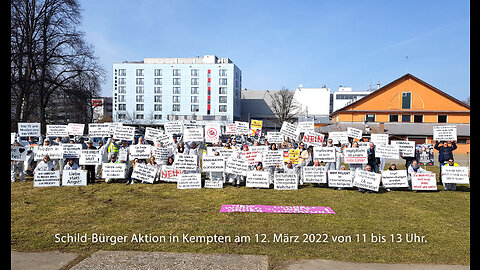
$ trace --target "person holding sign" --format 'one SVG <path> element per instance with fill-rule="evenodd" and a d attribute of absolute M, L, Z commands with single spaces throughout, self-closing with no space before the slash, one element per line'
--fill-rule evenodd
<path fill-rule="evenodd" d="M 38 163 L 36 167 L 35 166 L 34 174 L 38 171 L 53 171 L 57 168 L 56 167 L 50 159 L 51 158 L 47 155 L 45 155 L 42 160 L 42 161 Z"/>
<path fill-rule="evenodd" d="M 368 159 L 368 166 L 369 164 L 373 172 L 378 173 L 378 165 L 380 162 L 379 158 L 376 158 L 375 155 L 375 146 L 373 142 L 370 142 L 369 144 L 369 148 L 367 149 Z"/>
<path fill-rule="evenodd" d="M 87 184 L 94 184 L 95 182 L 95 166 L 97 165 L 84 165 L 87 172 Z M 88 140 L 87 143 L 87 149 L 97 150 L 95 149 L 97 149 L 94 145 L 93 147 L 93 142 L 90 140 Z"/>
<path fill-rule="evenodd" d="M 15 182 L 17 173 L 18 173 L 21 183 L 25 181 L 24 161 L 22 160 L 11 160 L 11 182 Z M 15 141 L 13 145 L 14 146 L 18 147 L 21 146 L 19 142 L 17 141 Z"/>
<path fill-rule="evenodd" d="M 419 166 L 417 160 L 413 160 L 409 167 L 407 171 L 409 188 L 411 191 L 412 187 L 412 175 L 416 173 L 428 173 L 428 171 L 424 169 Z"/>
<path fill-rule="evenodd" d="M 110 156 L 110 160 L 109 163 L 121 163 L 121 162 L 117 160 L 117 154 L 113 154 Z M 106 183 L 110 183 L 113 179 L 114 178 L 106 178 L 105 181 Z M 103 168 L 102 169 L 103 171 Z"/>
<path fill-rule="evenodd" d="M 456 189 L 456 183 L 443 183 L 444 189 L 446 191 L 455 191 Z M 453 158 L 449 158 L 447 163 L 443 166 L 459 166 L 459 164 L 455 162 Z"/>
<path fill-rule="evenodd" d="M 68 161 L 63 168 L 63 170 L 79 170 L 80 168 L 78 164 L 74 162 L 74 159 L 73 158 L 69 158 Z"/>
<path fill-rule="evenodd" d="M 438 150 L 439 152 L 438 160 L 440 165 L 440 182 L 443 184 L 441 176 L 442 174 L 442 166 L 443 166 L 448 163 L 449 158 L 453 159 L 453 151 L 457 149 L 457 147 L 455 141 L 450 141 L 451 146 L 449 146 L 447 141 L 443 141 L 441 146 L 439 146 L 440 142 L 441 141 L 437 141 L 434 147 L 434 149 Z"/>

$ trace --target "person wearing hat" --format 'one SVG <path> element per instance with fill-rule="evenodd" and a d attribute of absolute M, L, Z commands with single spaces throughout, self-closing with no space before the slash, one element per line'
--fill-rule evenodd
<path fill-rule="evenodd" d="M 95 182 L 95 166 L 97 165 L 84 165 L 87 172 L 87 184 L 94 184 Z M 93 147 L 93 143 L 90 139 L 86 142 L 87 145 L 87 149 L 90 150 L 95 150 L 97 149 L 94 145 Z"/>

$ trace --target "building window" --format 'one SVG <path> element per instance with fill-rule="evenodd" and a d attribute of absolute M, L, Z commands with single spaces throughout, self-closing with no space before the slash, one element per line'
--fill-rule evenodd
<path fill-rule="evenodd" d="M 126 78 L 119 78 L 118 80 L 118 84 L 121 85 L 126 85 Z"/>
<path fill-rule="evenodd" d="M 136 111 L 144 111 L 144 104 L 136 104 Z"/>
<path fill-rule="evenodd" d="M 227 79 L 225 78 L 220 78 L 219 81 L 219 85 L 227 85 Z"/>
<path fill-rule="evenodd" d="M 172 111 L 180 111 L 180 104 L 173 104 Z"/>
<path fill-rule="evenodd" d="M 437 117 L 438 123 L 447 123 L 447 115 L 438 115 L 438 119 Z"/>
<path fill-rule="evenodd" d="M 199 94 L 199 87 L 191 87 L 191 94 Z"/>
<path fill-rule="evenodd" d="M 162 87 L 154 87 L 154 94 L 162 94 Z"/>
<path fill-rule="evenodd" d="M 181 76 L 181 70 L 179 69 L 173 69 L 173 76 Z"/>
<path fill-rule="evenodd" d="M 422 123 L 423 121 L 423 115 L 414 115 L 414 122 L 417 123 Z"/>
<path fill-rule="evenodd" d="M 136 76 L 144 76 L 144 70 L 142 69 L 136 69 Z"/>
<path fill-rule="evenodd" d="M 220 96 L 219 99 L 219 103 L 227 103 L 227 96 Z"/>
<path fill-rule="evenodd" d="M 154 76 L 162 76 L 162 69 L 155 69 L 154 72 Z"/>
<path fill-rule="evenodd" d="M 118 76 L 126 76 L 126 69 L 119 69 L 118 72 Z"/>
<path fill-rule="evenodd" d="M 136 93 L 139 94 L 143 94 L 144 92 L 144 87 L 142 86 L 137 86 L 136 89 Z"/>
<path fill-rule="evenodd" d="M 390 115 L 389 118 L 389 122 L 398 122 L 399 118 L 398 115 Z"/>
<path fill-rule="evenodd" d="M 402 115 L 402 122 L 411 122 L 411 115 Z"/>
<path fill-rule="evenodd" d="M 199 85 L 199 78 L 192 78 L 191 81 L 191 85 Z"/>
<path fill-rule="evenodd" d="M 199 112 L 199 105 L 191 105 L 191 112 Z"/>
<path fill-rule="evenodd" d="M 173 96 L 173 103 L 180 103 L 180 96 Z"/>
<path fill-rule="evenodd" d="M 144 96 L 142 95 L 136 95 L 136 102 L 144 102 Z"/>
<path fill-rule="evenodd" d="M 126 111 L 126 104 L 118 104 L 118 110 L 121 111 Z"/>
<path fill-rule="evenodd" d="M 126 118 L 126 114 L 118 114 L 117 116 L 119 120 L 125 120 Z"/>
<path fill-rule="evenodd" d="M 181 83 L 181 82 L 180 78 L 173 78 L 173 85 L 180 85 Z"/>
<path fill-rule="evenodd" d="M 411 109 L 411 92 L 402 92 L 402 109 Z"/>
<path fill-rule="evenodd" d="M 225 77 L 226 75 L 227 77 L 227 69 L 220 69 L 219 72 L 219 76 Z"/>
<path fill-rule="evenodd" d="M 219 90 L 219 94 L 227 94 L 227 88 L 225 87 L 220 87 Z"/>
<path fill-rule="evenodd" d="M 219 112 L 227 112 L 227 105 L 219 105 Z"/>
<path fill-rule="evenodd" d="M 155 114 L 154 117 L 155 120 L 162 120 L 162 115 Z"/>
<path fill-rule="evenodd" d="M 366 114 L 365 121 L 370 122 L 375 122 L 375 114 Z"/>
<path fill-rule="evenodd" d="M 154 78 L 154 85 L 162 85 L 162 78 Z"/>
<path fill-rule="evenodd" d="M 118 89 L 118 93 L 122 93 L 125 94 L 126 92 L 126 87 L 124 86 L 119 86 Z"/>
<path fill-rule="evenodd" d="M 144 85 L 144 78 L 136 78 L 136 85 Z"/>
<path fill-rule="evenodd" d="M 126 102 L 125 99 L 125 95 L 119 95 L 118 98 L 118 102 Z"/>
<path fill-rule="evenodd" d="M 197 69 L 192 69 L 191 71 L 191 75 L 192 77 L 196 77 L 199 76 L 199 70 Z"/>
<path fill-rule="evenodd" d="M 154 102 L 157 103 L 161 103 L 162 101 L 162 96 L 160 95 L 155 95 L 154 98 Z"/>
<path fill-rule="evenodd" d="M 173 94 L 180 94 L 180 87 L 173 87 Z"/>
<path fill-rule="evenodd" d="M 154 107 L 154 111 L 162 111 L 162 105 L 160 104 L 155 104 Z"/>
<path fill-rule="evenodd" d="M 198 96 L 191 96 L 191 103 L 199 103 L 199 99 Z"/>
<path fill-rule="evenodd" d="M 137 119 L 141 120 L 144 119 L 144 115 L 142 114 L 137 114 L 136 116 L 136 120 Z"/>

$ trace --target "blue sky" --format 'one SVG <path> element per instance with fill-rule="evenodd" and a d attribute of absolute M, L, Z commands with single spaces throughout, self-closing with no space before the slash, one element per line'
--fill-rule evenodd
<path fill-rule="evenodd" d="M 139 61 L 146 57 L 190 57 L 214 54 L 220 57 L 228 57 L 242 70 L 243 86 L 248 89 L 279 89 L 283 87 L 294 90 L 300 83 L 305 87 L 320 87 L 325 85 L 335 92 L 340 85 L 349 86 L 358 91 L 365 90 L 379 81 L 382 86 L 393 81 L 408 72 L 458 99 L 463 100 L 470 96 L 470 1 L 405 1 L 264 0 L 177 0 L 173 1 L 153 0 L 80 0 L 84 22 L 80 27 L 86 34 L 87 41 L 94 46 L 95 52 L 107 72 L 107 81 L 101 90 L 104 96 L 112 96 L 112 62 Z"/>

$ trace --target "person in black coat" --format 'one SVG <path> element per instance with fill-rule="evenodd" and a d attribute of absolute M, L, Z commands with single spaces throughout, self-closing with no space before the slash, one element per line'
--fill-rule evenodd
<path fill-rule="evenodd" d="M 448 159 L 453 159 L 453 151 L 457 149 L 457 147 L 455 141 L 450 141 L 451 146 L 449 146 L 447 141 L 442 141 L 444 142 L 437 141 L 434 147 L 435 149 L 439 151 L 438 162 L 439 160 L 440 168 L 440 176 L 439 176 L 441 184 L 442 182 L 441 176 L 442 172 L 442 166 L 443 166 L 448 163 Z M 438 144 L 442 143 L 442 145 L 441 146 Z"/>
<path fill-rule="evenodd" d="M 94 184 L 95 182 L 95 169 L 96 165 L 85 165 L 85 168 L 87 172 L 87 184 Z M 87 148 L 85 148 L 90 150 L 90 149 L 94 150 L 98 149 L 94 146 L 93 147 L 93 143 L 90 139 L 86 144 L 87 144 Z"/>

